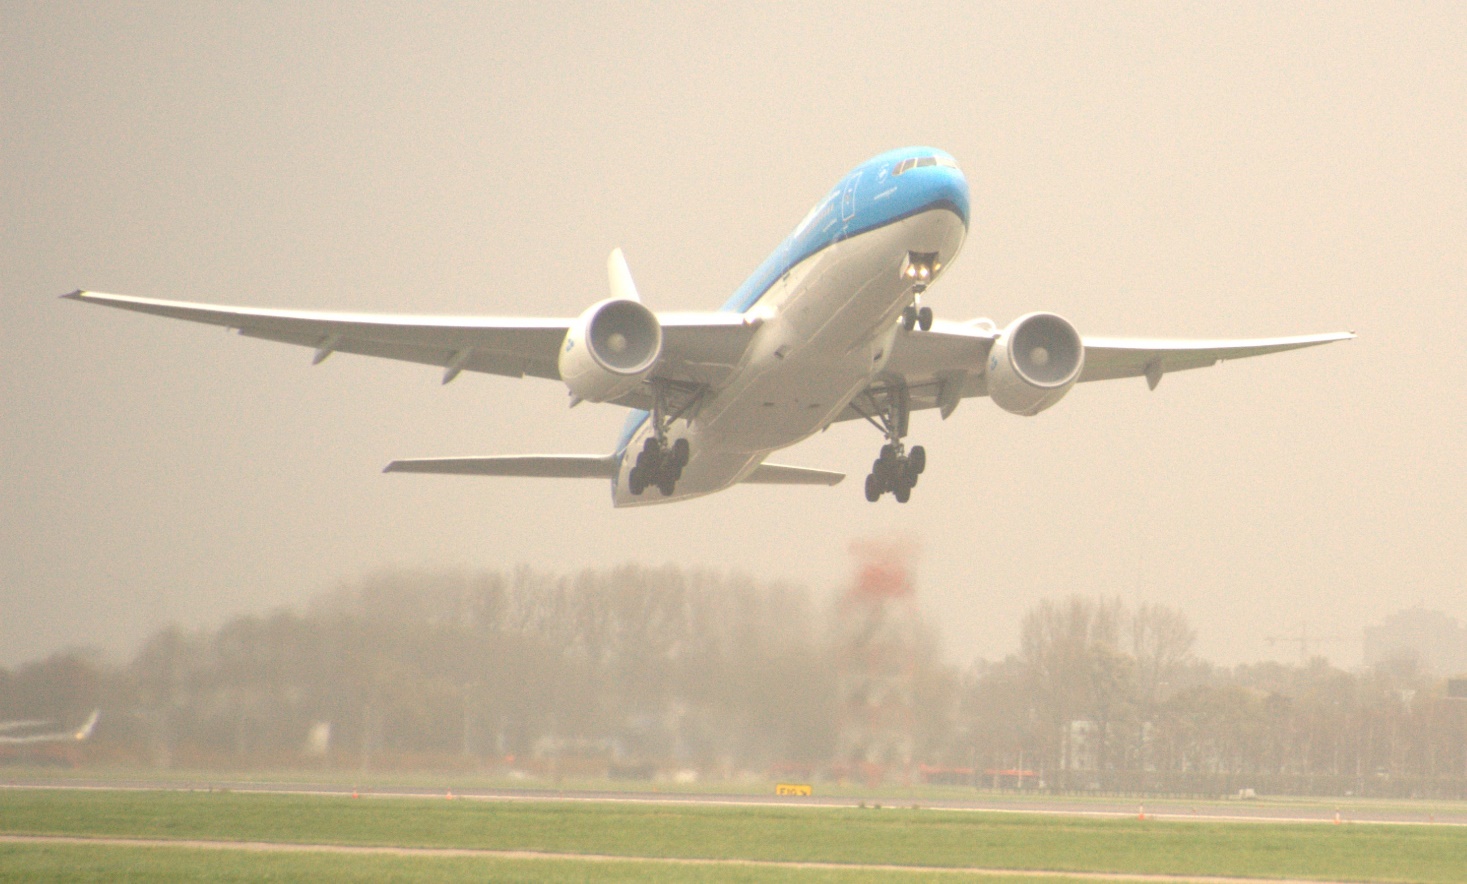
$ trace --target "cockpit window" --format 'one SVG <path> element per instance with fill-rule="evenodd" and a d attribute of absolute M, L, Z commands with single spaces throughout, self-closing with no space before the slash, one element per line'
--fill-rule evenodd
<path fill-rule="evenodd" d="M 957 169 L 957 163 L 949 157 L 927 156 L 925 157 L 903 159 L 893 169 L 892 175 L 898 176 L 914 168 L 937 166 Z"/>

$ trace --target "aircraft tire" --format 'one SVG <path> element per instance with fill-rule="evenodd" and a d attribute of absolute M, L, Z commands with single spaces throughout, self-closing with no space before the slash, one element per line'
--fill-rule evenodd
<path fill-rule="evenodd" d="M 916 325 L 923 331 L 927 331 L 931 329 L 934 317 L 931 307 L 924 306 L 917 311 Z"/>
<path fill-rule="evenodd" d="M 875 473 L 871 473 L 866 477 L 865 486 L 865 496 L 868 501 L 873 503 L 878 501 L 882 493 L 881 483 L 878 477 Z"/>
<path fill-rule="evenodd" d="M 925 471 L 926 461 L 926 455 L 924 446 L 917 445 L 912 448 L 908 456 L 908 462 L 913 475 L 919 475 Z"/>
<path fill-rule="evenodd" d="M 893 490 L 894 496 L 898 503 L 906 504 L 910 499 L 911 493 L 911 486 L 903 482 L 898 484 Z"/>

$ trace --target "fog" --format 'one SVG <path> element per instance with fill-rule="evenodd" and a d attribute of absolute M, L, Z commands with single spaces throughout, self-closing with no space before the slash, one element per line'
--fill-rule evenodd
<path fill-rule="evenodd" d="M 534 572 L 384 572 L 320 595 L 302 609 L 235 617 L 216 629 L 161 629 L 123 666 L 66 651 L 0 674 L 0 707 L 28 719 L 0 722 L 0 761 L 11 763 L 378 774 L 430 769 L 544 784 L 619 779 L 725 783 L 777 779 L 1198 795 L 1261 794 L 1467 798 L 1467 679 L 1445 681 L 1408 660 L 1394 659 L 1352 674 L 1316 658 L 1299 667 L 1270 663 L 1219 667 L 1194 655 L 1195 629 L 1175 607 L 1078 596 L 1039 599 L 1022 616 L 1020 650 L 1000 661 L 947 664 L 916 601 L 908 550 L 864 543 L 849 583 L 837 598 L 819 600 L 805 587 L 678 569 L 625 567 L 567 575 Z M 90 737 L 24 741 L 27 733 L 82 721 L 99 724 Z"/>
<path fill-rule="evenodd" d="M 1196 626 L 1196 654 L 1220 665 L 1296 657 L 1298 648 L 1264 638 L 1306 626 L 1335 665 L 1358 666 L 1362 628 L 1415 605 L 1467 620 L 1462 329 L 1467 323 L 1467 13 L 1457 4 L 1266 5 L 576 6 L 58 4 L 0 2 L 0 39 L 0 663 L 10 667 L 73 646 L 95 647 L 120 664 L 170 623 L 195 630 L 293 605 L 388 569 L 572 573 L 630 565 L 794 585 L 826 599 L 849 581 L 851 541 L 871 537 L 911 544 L 918 607 L 951 664 L 1017 653 L 1024 614 L 1041 598 L 1079 595 L 1170 606 Z M 605 255 L 624 247 L 643 297 L 655 310 L 713 310 L 847 169 L 884 149 L 932 144 L 955 155 L 972 187 L 974 217 L 964 253 L 924 299 L 945 319 L 1058 311 L 1086 334 L 1215 338 L 1356 330 L 1359 340 L 1169 376 L 1151 393 L 1140 379 L 1083 386 L 1032 420 L 970 399 L 949 419 L 917 414 L 910 439 L 928 448 L 929 468 L 909 505 L 865 503 L 858 484 L 881 439 L 868 427 L 845 424 L 781 454 L 780 460 L 854 476 L 835 488 L 741 487 L 690 503 L 614 512 L 604 483 L 379 475 L 393 457 L 609 451 L 624 413 L 610 405 L 569 409 L 557 383 L 467 375 L 445 387 L 433 368 L 341 355 L 311 369 L 309 351 L 56 299 L 74 288 L 242 305 L 384 312 L 572 316 L 605 295 Z"/>

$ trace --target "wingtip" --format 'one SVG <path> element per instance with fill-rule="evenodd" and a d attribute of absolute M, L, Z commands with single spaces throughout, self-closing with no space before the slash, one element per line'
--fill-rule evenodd
<path fill-rule="evenodd" d="M 86 290 L 79 289 L 60 296 L 61 299 L 78 300 L 83 300 L 85 295 L 87 294 Z"/>

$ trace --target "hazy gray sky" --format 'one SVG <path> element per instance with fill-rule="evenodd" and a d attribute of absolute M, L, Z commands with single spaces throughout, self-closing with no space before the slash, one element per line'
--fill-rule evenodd
<path fill-rule="evenodd" d="M 145 632 L 172 620 L 194 625 L 286 604 L 385 566 L 575 569 L 633 561 L 731 569 L 830 588 L 848 581 L 852 539 L 900 535 L 920 544 L 920 596 L 954 660 L 1012 651 L 1021 613 L 1042 595 L 1079 591 L 1176 604 L 1199 626 L 1201 654 L 1222 663 L 1293 654 L 1262 639 L 1306 620 L 1312 632 L 1358 635 L 1362 626 L 1418 602 L 1467 619 L 1463 379 L 1467 377 L 1467 8 L 1460 4 L 660 5 L 0 4 L 0 663 L 12 664 L 75 643 L 128 652 Z M 469 375 L 441 388 L 437 369 L 340 354 L 314 370 L 307 350 L 235 337 L 219 330 L 56 300 L 74 288 L 245 305 L 420 313 L 574 315 L 605 294 L 605 254 L 624 246 L 644 298 L 656 309 L 714 309 L 848 168 L 885 149 L 922 142 L 950 150 L 969 176 L 975 216 L 964 253 L 926 300 L 949 319 L 1057 310 L 1088 334 L 1243 337 L 1354 329 L 1359 341 L 1169 376 L 1153 394 L 1141 380 L 1084 386 L 1033 420 L 969 399 L 946 423 L 929 411 L 912 422 L 931 464 L 910 505 L 865 503 L 858 483 L 881 440 L 870 428 L 848 423 L 784 453 L 780 460 L 854 475 L 835 489 L 742 487 L 688 504 L 614 512 L 604 483 L 379 475 L 392 457 L 609 450 L 624 412 L 608 405 L 569 409 L 557 383 Z M 1338 663 L 1359 663 L 1359 641 L 1323 647 Z"/>

